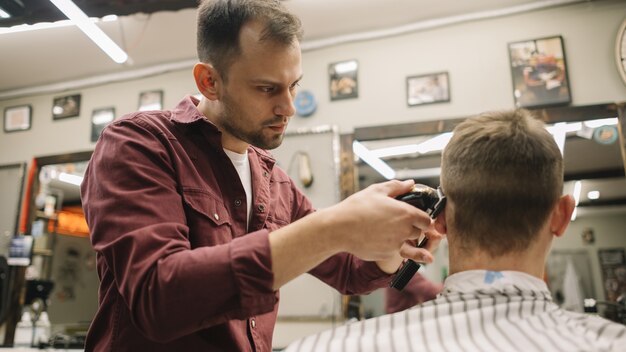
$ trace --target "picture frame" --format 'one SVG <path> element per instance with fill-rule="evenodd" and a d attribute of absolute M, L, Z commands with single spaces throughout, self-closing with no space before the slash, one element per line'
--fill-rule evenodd
<path fill-rule="evenodd" d="M 115 119 L 115 107 L 108 107 L 106 108 L 94 109 L 92 113 L 91 122 L 91 142 L 96 142 L 99 138 L 102 131 L 107 125 Z"/>
<path fill-rule="evenodd" d="M 8 133 L 28 130 L 31 128 L 32 118 L 32 109 L 31 105 L 20 105 L 18 106 L 6 107 L 4 111 L 4 122 L 3 126 L 4 132 Z"/>
<path fill-rule="evenodd" d="M 521 108 L 541 107 L 559 105 L 568 105 L 571 101 L 571 97 L 563 39 L 560 35 L 509 43 L 508 47 L 512 77 L 514 101 L 516 107 Z"/>
<path fill-rule="evenodd" d="M 55 97 L 53 100 L 52 115 L 54 120 L 76 117 L 80 115 L 81 95 L 79 94 L 74 94 L 65 96 Z"/>
<path fill-rule="evenodd" d="M 358 67 L 359 65 L 357 60 L 349 60 L 329 64 L 329 87 L 330 99 L 331 101 L 358 98 Z"/>
<path fill-rule="evenodd" d="M 161 110 L 162 108 L 163 94 L 163 90 L 152 90 L 150 91 L 145 91 L 140 93 L 139 98 L 138 111 Z"/>
<path fill-rule="evenodd" d="M 428 104 L 450 102 L 449 77 L 448 72 L 437 72 L 428 74 L 416 75 L 407 77 L 406 81 L 407 93 L 407 105 L 410 107 Z"/>

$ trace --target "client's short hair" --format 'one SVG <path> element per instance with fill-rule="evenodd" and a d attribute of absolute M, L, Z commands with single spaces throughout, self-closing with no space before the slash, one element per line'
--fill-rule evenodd
<path fill-rule="evenodd" d="M 533 117 L 528 110 L 519 110 L 488 112 L 468 119 L 457 126 L 449 143 L 443 152 L 441 180 L 443 190 L 454 205 L 454 210 L 446 220 L 449 231 L 454 233 L 461 248 L 483 250 L 493 257 L 526 249 L 535 238 L 540 228 L 545 224 L 552 209 L 562 194 L 563 180 L 563 159 L 555 141 L 542 122 Z"/>

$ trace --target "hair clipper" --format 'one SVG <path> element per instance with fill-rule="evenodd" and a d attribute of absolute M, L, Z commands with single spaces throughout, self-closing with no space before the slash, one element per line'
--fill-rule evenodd
<path fill-rule="evenodd" d="M 435 219 L 444 207 L 446 199 L 440 187 L 436 189 L 420 184 L 415 184 L 410 192 L 401 195 L 395 198 L 412 205 L 424 211 L 429 214 L 431 218 Z M 398 290 L 402 290 L 418 270 L 421 265 L 410 259 L 407 259 L 398 272 L 391 281 L 390 286 Z M 418 247 L 424 247 L 428 239 L 426 236 L 418 245 Z"/>

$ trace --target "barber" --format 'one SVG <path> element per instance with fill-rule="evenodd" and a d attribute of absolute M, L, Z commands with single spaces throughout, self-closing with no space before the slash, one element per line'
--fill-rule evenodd
<path fill-rule="evenodd" d="M 99 308 L 89 330 L 85 346 L 88 351 L 271 351 L 273 330 L 277 313 L 280 287 L 306 271 L 345 294 L 366 293 L 386 285 L 405 257 L 424 262 L 433 261 L 429 251 L 412 245 L 420 235 L 433 229 L 429 215 L 392 197 L 410 191 L 413 181 L 393 181 L 374 185 L 329 208 L 314 212 L 311 204 L 266 150 L 278 147 L 294 111 L 293 100 L 302 75 L 300 42 L 302 34 L 300 21 L 276 0 L 219 0 L 201 2 L 198 12 L 198 62 L 192 72 L 202 100 L 187 96 L 171 111 L 133 112 L 111 123 L 103 132 L 97 144 L 81 187 L 83 205 L 90 230 L 100 278 Z"/>

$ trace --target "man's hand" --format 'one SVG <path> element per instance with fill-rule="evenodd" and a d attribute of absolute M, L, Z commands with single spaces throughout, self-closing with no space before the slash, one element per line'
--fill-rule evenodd
<path fill-rule="evenodd" d="M 274 275 L 274 289 L 278 289 L 287 282 L 299 275 L 308 271 L 329 257 L 340 252 L 348 252 L 364 260 L 376 261 L 381 269 L 389 274 L 395 272 L 403 260 L 400 254 L 416 257 L 420 255 L 432 258 L 424 249 L 411 249 L 407 241 L 414 241 L 422 235 L 422 231 L 432 231 L 433 227 L 431 219 L 427 213 L 413 206 L 393 198 L 411 190 L 415 182 L 411 181 L 390 181 L 373 185 L 354 194 L 338 204 L 318 211 L 271 233 L 269 238 L 272 255 L 272 264 Z"/>
<path fill-rule="evenodd" d="M 373 185 L 355 194 L 338 204 L 322 211 L 328 212 L 342 237 L 343 251 L 351 253 L 365 260 L 376 261 L 383 271 L 390 273 L 395 272 L 403 260 L 400 254 L 402 250 L 409 255 L 425 257 L 420 261 L 432 261 L 432 256 L 424 249 L 419 249 L 415 253 L 405 241 L 415 241 L 422 235 L 422 231 L 434 231 L 432 221 L 427 213 L 413 206 L 397 200 L 393 198 L 410 190 L 414 184 L 411 179 L 410 181 L 390 181 Z"/>

